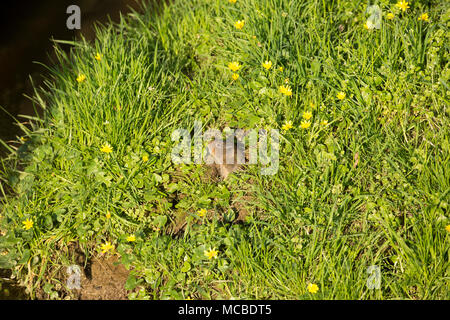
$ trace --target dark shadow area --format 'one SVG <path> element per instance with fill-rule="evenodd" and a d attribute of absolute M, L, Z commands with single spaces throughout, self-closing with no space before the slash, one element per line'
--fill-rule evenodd
<path fill-rule="evenodd" d="M 30 75 L 35 85 L 39 86 L 42 82 L 42 77 L 47 71 L 45 67 L 33 62 L 39 62 L 49 66 L 50 62 L 49 58 L 53 53 L 53 43 L 51 39 L 71 40 L 81 35 L 90 40 L 95 39 L 94 22 L 106 23 L 109 18 L 115 22 L 119 21 L 120 13 L 125 14 L 130 11 L 129 6 L 138 10 L 140 1 L 132 0 L 24 0 L 20 1 L 11 1 L 2 5 L 0 12 L 0 25 L 1 29 L 0 46 L 0 106 L 7 110 L 6 112 L 0 109 L 0 138 L 7 142 L 15 139 L 21 132 L 7 112 L 15 117 L 21 114 L 26 115 L 34 115 L 41 110 L 35 110 L 31 101 L 24 95 L 33 96 L 33 91 L 30 79 Z M 67 7 L 74 4 L 79 6 L 81 10 L 81 30 L 68 30 L 66 22 L 70 15 L 66 13 Z M 5 148 L 0 145 L 0 157 L 5 154 Z M 19 117 L 20 122 L 25 120 Z"/>
<path fill-rule="evenodd" d="M 14 280 L 10 280 L 9 278 L 11 275 L 11 271 L 9 270 L 0 269 L 0 300 L 25 300 L 29 298 L 26 293 L 24 287 L 18 285 Z"/>

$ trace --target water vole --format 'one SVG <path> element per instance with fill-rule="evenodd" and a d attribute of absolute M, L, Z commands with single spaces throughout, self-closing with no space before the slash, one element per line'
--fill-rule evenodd
<path fill-rule="evenodd" d="M 213 140 L 208 145 L 208 150 L 209 154 L 212 158 L 209 162 L 213 162 L 218 171 L 223 179 L 226 179 L 230 173 L 234 172 L 239 169 L 241 165 L 245 163 L 245 148 L 243 144 L 238 140 L 233 143 L 225 143 L 221 140 Z"/>

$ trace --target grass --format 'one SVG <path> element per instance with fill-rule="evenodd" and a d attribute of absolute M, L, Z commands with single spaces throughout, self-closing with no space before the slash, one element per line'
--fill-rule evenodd
<path fill-rule="evenodd" d="M 3 160 L 0 172 L 3 192 L 0 231 L 0 267 L 11 268 L 33 296 L 44 286 L 50 298 L 57 299 L 72 295 L 55 275 L 70 264 L 66 248 L 75 241 L 91 256 L 117 254 L 131 271 L 127 284 L 131 299 L 449 299 L 449 223 L 448 208 L 450 184 L 449 145 L 449 5 L 440 1 L 413 1 L 404 13 L 391 1 L 377 1 L 382 11 L 381 29 L 366 29 L 366 1 L 337 1 L 249 0 L 173 1 L 169 4 L 144 6 L 142 12 L 123 17 L 119 24 L 98 27 L 96 42 L 74 41 L 69 55 L 56 46 L 57 58 L 44 88 L 36 88 L 34 102 L 45 110 L 44 118 L 33 118 L 16 145 L 5 145 L 11 154 Z M 205 165 L 176 165 L 171 161 L 172 133 L 177 127 L 192 130 L 196 119 L 206 128 L 276 128 L 282 132 L 279 169 L 275 176 L 262 176 L 258 166 L 251 166 L 223 181 L 209 179 Z M 381 288 L 368 288 L 368 267 L 375 265 L 381 269 Z M 239 78 L 235 82 L 227 65 L 232 61 L 240 62 Z M 304 112 L 312 112 L 309 128 L 301 128 Z M 206 259 L 204 250 L 218 249 L 217 259 Z M 293 95 L 287 96 L 279 92 L 280 85 L 290 85 Z M 114 249 L 102 253 L 101 244 L 113 243 Z M 26 231 L 22 221 L 32 219 L 33 227 Z M 307 292 L 309 283 L 318 285 L 317 293 Z M 242 30 L 233 26 L 238 19 L 246 21 Z M 280 129 L 289 120 L 294 126 L 285 132 Z M 273 63 L 269 71 L 261 66 L 267 59 Z M 110 154 L 100 151 L 106 143 L 112 147 Z M 417 20 L 425 11 L 430 16 L 428 21 Z M 206 216 L 199 217 L 198 210 L 207 209 Z M 388 13 L 396 14 L 392 20 L 385 18 Z M 137 240 L 126 241 L 133 233 Z M 239 213 L 246 218 L 237 223 Z"/>

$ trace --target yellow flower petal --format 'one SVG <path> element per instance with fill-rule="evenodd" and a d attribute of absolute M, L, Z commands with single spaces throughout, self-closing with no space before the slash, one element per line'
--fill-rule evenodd
<path fill-rule="evenodd" d="M 279 89 L 279 91 L 283 94 L 287 96 L 291 96 L 292 95 L 292 91 L 290 87 L 291 86 L 280 86 Z"/>
<path fill-rule="evenodd" d="M 86 77 L 84 74 L 79 74 L 77 78 L 76 79 L 77 82 L 80 83 L 84 81 L 85 81 Z"/>
<path fill-rule="evenodd" d="M 300 125 L 300 127 L 304 129 L 308 129 L 311 125 L 311 122 L 309 121 L 302 121 Z"/>
<path fill-rule="evenodd" d="M 97 52 L 94 58 L 98 61 L 101 61 L 103 56 L 103 55 Z"/>
<path fill-rule="evenodd" d="M 114 250 L 114 246 L 109 242 L 104 242 L 106 243 L 102 244 L 100 248 L 101 248 L 102 253 L 104 253 Z"/>
<path fill-rule="evenodd" d="M 405 11 L 409 8 L 410 8 L 409 6 L 409 2 L 405 1 L 399 1 L 395 6 L 399 8 L 404 12 Z"/>
<path fill-rule="evenodd" d="M 100 149 L 101 152 L 107 153 L 111 153 L 113 150 L 113 149 L 109 144 L 105 143 L 105 145 L 104 143 Z"/>
<path fill-rule="evenodd" d="M 270 61 L 264 61 L 266 62 L 262 63 L 262 66 L 267 70 L 269 70 L 272 66 L 272 62 Z"/>
<path fill-rule="evenodd" d="M 424 13 L 420 15 L 418 19 L 419 20 L 425 21 L 425 22 L 429 21 L 429 18 L 428 13 Z"/>
<path fill-rule="evenodd" d="M 306 120 L 307 120 L 311 119 L 313 115 L 312 112 L 308 111 L 307 111 L 303 113 L 302 117 Z"/>
<path fill-rule="evenodd" d="M 228 64 L 228 68 L 234 72 L 238 71 L 238 70 L 243 66 L 238 63 L 240 62 L 231 62 Z"/>
<path fill-rule="evenodd" d="M 207 212 L 207 210 L 203 208 L 198 211 L 197 212 L 198 216 L 201 217 L 205 216 Z"/>
<path fill-rule="evenodd" d="M 308 292 L 312 293 L 313 294 L 317 293 L 319 289 L 319 287 L 315 284 L 309 283 L 307 287 Z"/>
<path fill-rule="evenodd" d="M 340 100 L 341 100 L 345 99 L 346 95 L 345 93 L 341 91 L 342 92 L 340 92 L 335 96 Z"/>
<path fill-rule="evenodd" d="M 284 125 L 282 126 L 282 130 L 287 131 L 293 127 L 292 122 L 293 121 L 286 121 Z"/>
<path fill-rule="evenodd" d="M 22 222 L 24 226 L 23 226 L 25 230 L 28 230 L 32 228 L 34 223 L 33 222 L 32 220 L 27 218 L 27 219 Z"/>
<path fill-rule="evenodd" d="M 245 22 L 244 20 L 240 20 L 236 21 L 234 25 L 237 29 L 241 30 L 244 26 Z"/>
<path fill-rule="evenodd" d="M 217 258 L 218 252 L 215 248 L 207 250 L 204 251 L 204 255 L 209 259 Z"/>

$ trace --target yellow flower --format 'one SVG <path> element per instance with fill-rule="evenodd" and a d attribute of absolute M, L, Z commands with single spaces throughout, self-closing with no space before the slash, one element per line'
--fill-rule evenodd
<path fill-rule="evenodd" d="M 292 91 L 290 87 L 291 86 L 280 86 L 279 89 L 279 91 L 283 94 L 287 96 L 291 96 L 292 95 Z"/>
<path fill-rule="evenodd" d="M 262 66 L 267 70 L 269 70 L 272 66 L 272 62 L 270 61 L 264 61 L 266 62 L 262 63 Z"/>
<path fill-rule="evenodd" d="M 309 283 L 307 287 L 308 292 L 312 293 L 313 294 L 317 293 L 319 289 L 319 287 L 315 284 Z"/>
<path fill-rule="evenodd" d="M 232 78 L 235 82 L 239 77 L 239 74 L 233 73 Z"/>
<path fill-rule="evenodd" d="M 218 252 L 214 247 L 213 249 L 206 250 L 205 249 L 204 254 L 208 259 L 217 258 Z"/>
<path fill-rule="evenodd" d="M 375 28 L 375 26 L 371 21 L 367 21 L 364 25 L 364 28 L 367 30 L 371 30 Z"/>
<path fill-rule="evenodd" d="M 149 159 L 148 155 L 143 155 L 142 157 L 142 161 L 145 162 L 147 162 Z"/>
<path fill-rule="evenodd" d="M 340 100 L 341 100 L 345 99 L 346 95 L 345 93 L 341 91 L 342 92 L 340 92 L 335 96 Z"/>
<path fill-rule="evenodd" d="M 445 228 L 447 232 L 450 232 L 450 225 L 447 225 Z"/>
<path fill-rule="evenodd" d="M 283 72 L 284 68 L 281 66 L 277 69 L 281 72 Z"/>
<path fill-rule="evenodd" d="M 80 73 L 76 79 L 77 82 L 80 83 L 84 81 L 85 81 L 86 77 L 85 75 L 81 74 Z"/>
<path fill-rule="evenodd" d="M 324 119 L 326 120 L 322 120 L 320 124 L 324 126 L 327 126 L 329 122 L 327 121 L 329 120 Z"/>
<path fill-rule="evenodd" d="M 105 242 L 105 243 L 101 245 L 102 254 L 103 253 L 105 253 L 109 251 L 114 250 L 114 246 L 109 242 Z"/>
<path fill-rule="evenodd" d="M 135 242 L 136 240 L 136 238 L 134 234 L 129 236 L 125 239 L 129 242 Z"/>
<path fill-rule="evenodd" d="M 205 216 L 205 215 L 207 212 L 207 210 L 203 208 L 201 209 L 197 212 L 197 213 L 199 217 L 201 217 Z"/>
<path fill-rule="evenodd" d="M 307 111 L 303 113 L 302 117 L 306 120 L 308 120 L 312 118 L 312 112 L 308 111 Z"/>
<path fill-rule="evenodd" d="M 285 84 L 288 84 L 289 82 L 289 78 L 285 78 L 284 81 Z"/>
<path fill-rule="evenodd" d="M 301 121 L 300 127 L 304 129 L 306 129 L 310 127 L 311 123 L 310 121 Z"/>
<path fill-rule="evenodd" d="M 403 11 L 406 11 L 409 7 L 409 3 L 406 1 L 399 1 L 395 6 L 399 8 Z"/>
<path fill-rule="evenodd" d="M 236 21 L 234 25 L 237 29 L 241 30 L 244 26 L 245 22 L 244 20 L 240 20 Z"/>
<path fill-rule="evenodd" d="M 101 61 L 103 56 L 103 55 L 97 52 L 94 58 L 98 61 Z"/>
<path fill-rule="evenodd" d="M 27 218 L 27 219 L 22 222 L 24 226 L 23 226 L 25 230 L 28 230 L 32 228 L 33 226 L 33 221 Z"/>
<path fill-rule="evenodd" d="M 390 20 L 394 19 L 395 17 L 396 16 L 392 13 L 388 13 L 386 16 L 387 19 Z"/>
<path fill-rule="evenodd" d="M 287 131 L 293 127 L 292 125 L 292 121 L 286 121 L 284 125 L 282 126 L 282 130 Z"/>
<path fill-rule="evenodd" d="M 229 2 L 233 4 L 236 3 L 237 0 L 229 0 Z"/>
<path fill-rule="evenodd" d="M 428 13 L 423 13 L 423 15 L 422 13 L 418 19 L 419 20 L 421 20 L 427 22 L 429 21 L 429 18 Z"/>
<path fill-rule="evenodd" d="M 113 150 L 113 148 L 107 143 L 105 143 L 105 145 L 104 143 L 100 149 L 101 152 L 107 153 L 111 153 Z"/>
<path fill-rule="evenodd" d="M 238 71 L 238 70 L 243 66 L 238 63 L 240 62 L 231 62 L 228 64 L 228 68 L 232 70 L 234 72 Z"/>
<path fill-rule="evenodd" d="M 106 219 L 110 219 L 111 217 L 111 216 L 110 212 L 107 212 L 106 215 Z"/>
<path fill-rule="evenodd" d="M 28 138 L 26 137 L 20 137 L 20 139 L 23 143 L 24 142 L 28 141 Z"/>

